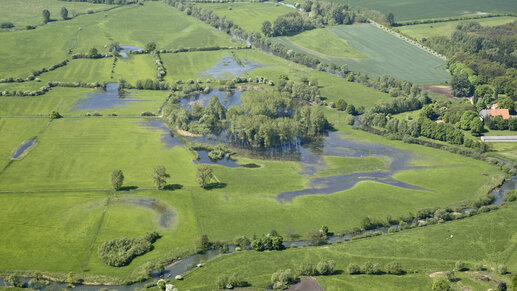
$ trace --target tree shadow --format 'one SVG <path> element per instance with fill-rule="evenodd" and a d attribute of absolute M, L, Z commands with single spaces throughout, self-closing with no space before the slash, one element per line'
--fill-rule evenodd
<path fill-rule="evenodd" d="M 139 188 L 138 186 L 123 186 L 117 191 L 128 191 L 135 190 Z"/>
<path fill-rule="evenodd" d="M 336 270 L 330 275 L 339 275 L 344 273 L 344 271 L 342 270 Z"/>
<path fill-rule="evenodd" d="M 164 186 L 163 190 L 176 190 L 181 189 L 184 187 L 180 184 L 167 184 L 169 185 Z"/>
<path fill-rule="evenodd" d="M 209 190 L 221 188 L 224 188 L 228 185 L 225 183 L 209 183 L 211 184 L 207 184 L 204 188 L 205 190 Z"/>

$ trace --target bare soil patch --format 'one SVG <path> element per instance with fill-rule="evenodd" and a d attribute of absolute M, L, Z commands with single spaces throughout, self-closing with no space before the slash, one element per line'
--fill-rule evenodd
<path fill-rule="evenodd" d="M 316 279 L 311 277 L 312 278 L 302 278 L 300 282 L 291 286 L 291 287 L 286 290 L 288 291 L 323 291 L 323 289 L 318 283 Z"/>

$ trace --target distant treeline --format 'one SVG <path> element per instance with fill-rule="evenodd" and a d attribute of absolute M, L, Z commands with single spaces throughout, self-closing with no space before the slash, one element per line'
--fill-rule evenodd
<path fill-rule="evenodd" d="M 428 19 L 416 20 L 410 20 L 401 22 L 397 22 L 392 25 L 394 26 L 403 26 L 423 24 L 439 23 L 442 22 L 461 21 L 474 20 L 479 19 L 496 17 L 511 16 L 517 16 L 517 14 L 513 13 L 493 13 L 489 14 L 484 14 L 468 16 L 449 17 L 445 18 Z"/>
<path fill-rule="evenodd" d="M 138 0 L 62 0 L 60 1 L 69 2 L 83 2 L 95 4 L 110 4 L 120 5 L 129 4 L 133 4 L 138 2 Z"/>

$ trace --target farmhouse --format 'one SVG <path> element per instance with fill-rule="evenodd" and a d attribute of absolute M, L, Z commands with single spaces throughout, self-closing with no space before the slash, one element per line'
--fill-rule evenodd
<path fill-rule="evenodd" d="M 481 110 L 479 114 L 480 114 L 481 119 L 486 119 L 484 118 L 491 117 L 500 116 L 504 119 L 506 120 L 510 118 L 509 110 L 507 109 L 483 109 L 485 110 Z"/>

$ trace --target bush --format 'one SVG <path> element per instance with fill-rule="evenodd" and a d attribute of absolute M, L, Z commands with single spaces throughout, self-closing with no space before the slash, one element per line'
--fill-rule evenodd
<path fill-rule="evenodd" d="M 64 117 L 57 111 L 52 111 L 49 116 L 52 119 L 58 119 Z"/>
<path fill-rule="evenodd" d="M 352 115 L 347 115 L 345 118 L 345 123 L 349 125 L 354 125 L 355 121 L 355 117 Z"/>
<path fill-rule="evenodd" d="M 368 261 L 368 262 L 365 263 L 362 268 L 362 273 L 372 275 L 377 274 L 381 274 L 381 272 L 379 264 L 374 264 Z"/>
<path fill-rule="evenodd" d="M 313 276 L 318 275 L 318 271 L 317 271 L 315 266 L 314 265 L 307 262 L 304 262 L 300 264 L 299 269 L 299 274 L 303 276 Z"/>
<path fill-rule="evenodd" d="M 15 25 L 11 22 L 3 22 L 0 24 L 0 28 L 7 29 L 13 28 L 14 26 Z"/>
<path fill-rule="evenodd" d="M 455 270 L 458 271 L 462 271 L 466 270 L 466 267 L 464 262 L 460 260 L 458 260 L 455 264 Z"/>
<path fill-rule="evenodd" d="M 110 266 L 119 267 L 128 265 L 134 258 L 152 250 L 152 244 L 159 236 L 159 234 L 155 232 L 148 233 L 144 236 L 139 238 L 121 238 L 107 241 L 100 245 L 98 249 L 98 256 L 104 263 Z"/>
<path fill-rule="evenodd" d="M 297 279 L 291 269 L 287 269 L 285 270 L 281 270 L 274 273 L 271 278 L 271 283 L 273 284 L 273 288 L 276 289 L 284 289 L 288 288 L 289 284 L 291 284 L 295 283 Z"/>
<path fill-rule="evenodd" d="M 321 230 L 311 230 L 307 235 L 308 242 L 315 246 L 327 244 L 328 242 L 327 240 L 327 236 L 325 232 Z"/>
<path fill-rule="evenodd" d="M 144 112 L 143 113 L 142 111 L 141 116 L 157 116 L 153 113 L 148 111 Z"/>
<path fill-rule="evenodd" d="M 386 271 L 388 274 L 401 275 L 404 273 L 401 264 L 395 261 L 391 262 L 386 265 Z"/>
<path fill-rule="evenodd" d="M 502 275 L 506 274 L 507 272 L 507 266 L 503 264 L 501 266 L 500 264 L 497 268 L 497 272 Z"/>
<path fill-rule="evenodd" d="M 353 274 L 360 274 L 361 272 L 361 267 L 360 269 L 359 265 L 352 263 L 350 263 L 347 268 L 347 270 L 348 274 L 352 275 Z"/>
<path fill-rule="evenodd" d="M 245 287 L 248 285 L 247 282 L 243 280 L 241 276 L 237 273 L 233 273 L 233 274 L 229 276 L 225 275 L 222 275 L 217 278 L 216 283 L 217 287 L 220 289 L 232 289 L 236 287 Z"/>
<path fill-rule="evenodd" d="M 332 275 L 335 271 L 335 261 L 331 260 L 327 261 L 322 261 L 317 264 L 316 268 L 317 272 L 321 275 Z"/>
<path fill-rule="evenodd" d="M 434 282 L 432 287 L 432 291 L 448 291 L 452 290 L 450 285 L 448 281 L 444 278 L 440 278 Z"/>

